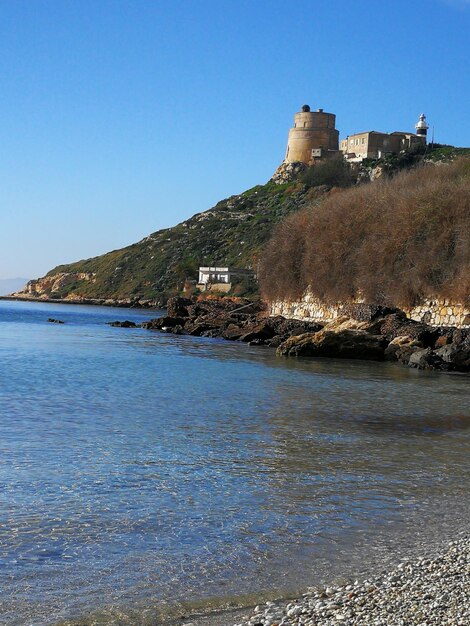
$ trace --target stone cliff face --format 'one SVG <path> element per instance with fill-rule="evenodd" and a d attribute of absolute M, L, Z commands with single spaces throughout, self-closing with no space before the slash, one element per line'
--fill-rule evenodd
<path fill-rule="evenodd" d="M 74 293 L 73 288 L 79 284 L 85 282 L 93 282 L 95 279 L 95 274 L 91 272 L 61 272 L 59 273 L 29 281 L 24 289 L 15 295 L 23 297 L 29 297 L 33 299 L 67 299 L 72 300 L 81 298 Z M 66 291 L 66 297 L 62 296 Z"/>

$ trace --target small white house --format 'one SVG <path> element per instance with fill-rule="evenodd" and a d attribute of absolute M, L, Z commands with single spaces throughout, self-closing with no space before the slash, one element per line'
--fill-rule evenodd
<path fill-rule="evenodd" d="M 208 267 L 199 267 L 199 273 L 198 288 L 204 291 L 213 289 L 215 291 L 229 291 L 234 277 L 255 277 L 255 274 L 253 270 L 230 267 L 221 267 L 212 266 Z"/>

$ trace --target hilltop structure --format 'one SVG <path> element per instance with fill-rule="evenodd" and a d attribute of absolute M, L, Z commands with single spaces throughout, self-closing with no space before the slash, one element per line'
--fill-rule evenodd
<path fill-rule="evenodd" d="M 339 132 L 335 127 L 336 118 L 335 114 L 325 112 L 320 108 L 315 111 L 311 111 L 309 105 L 303 105 L 301 111 L 294 115 L 294 127 L 289 130 L 287 147 L 284 161 L 287 163 L 302 162 L 309 166 L 319 159 L 335 157 L 339 156 Z"/>
<path fill-rule="evenodd" d="M 294 127 L 289 130 L 287 146 L 284 160 L 276 171 L 271 180 L 278 183 L 289 182 L 308 167 L 327 159 L 344 157 L 348 162 L 360 162 L 366 158 L 377 159 L 390 154 L 397 154 L 403 150 L 407 150 L 419 144 L 426 144 L 428 126 L 425 115 L 421 114 L 415 128 L 417 133 L 396 131 L 391 133 L 385 133 L 372 130 L 347 136 L 339 146 L 339 131 L 335 128 L 336 114 L 328 113 L 320 108 L 312 112 L 309 105 L 303 105 L 300 111 L 294 115 Z"/>
<path fill-rule="evenodd" d="M 385 133 L 374 131 L 370 131 L 354 134 L 341 141 L 341 151 L 346 159 L 351 162 L 360 162 L 366 158 L 377 159 L 390 154 L 397 154 L 403 150 L 408 150 L 414 146 L 419 145 L 426 144 L 427 138 L 427 131 L 429 127 L 426 122 L 426 118 L 425 114 L 421 114 L 415 127 L 416 133 L 403 132 L 397 131 L 390 133 Z"/>

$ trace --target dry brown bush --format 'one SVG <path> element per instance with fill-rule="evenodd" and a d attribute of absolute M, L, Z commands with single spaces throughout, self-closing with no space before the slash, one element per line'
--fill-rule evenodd
<path fill-rule="evenodd" d="M 279 225 L 261 259 L 260 280 L 263 296 L 268 299 L 297 299 L 309 285 L 314 295 L 328 302 L 351 300 L 361 294 L 370 302 L 408 306 L 428 297 L 448 298 L 456 302 L 467 302 L 470 292 L 470 159 L 461 159 L 453 163 L 439 166 L 427 165 L 399 174 L 392 179 L 375 181 L 328 197 L 322 204 L 295 214 Z"/>

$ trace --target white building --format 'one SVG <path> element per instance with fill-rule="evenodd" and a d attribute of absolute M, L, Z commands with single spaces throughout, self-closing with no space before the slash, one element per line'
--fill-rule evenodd
<path fill-rule="evenodd" d="M 208 266 L 210 267 L 199 267 L 199 278 L 197 286 L 202 291 L 210 290 L 226 292 L 230 290 L 233 278 L 248 277 L 254 278 L 255 274 L 253 270 L 229 267 Z"/>

